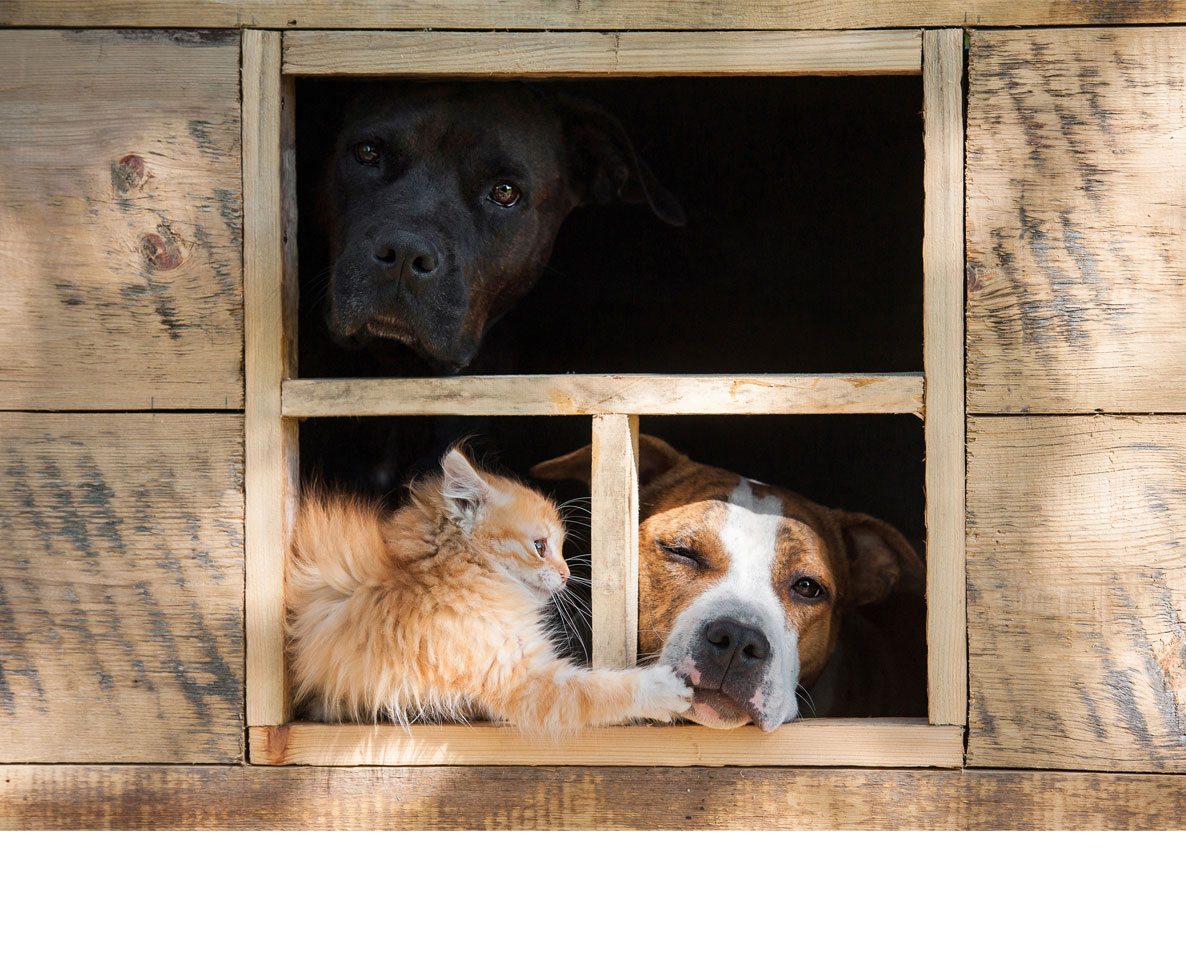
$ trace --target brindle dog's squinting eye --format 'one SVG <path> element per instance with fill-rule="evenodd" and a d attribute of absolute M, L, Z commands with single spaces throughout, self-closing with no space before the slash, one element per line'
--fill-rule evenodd
<path fill-rule="evenodd" d="M 792 584 L 793 590 L 800 596 L 804 598 L 811 599 L 817 598 L 822 594 L 823 590 L 822 586 L 814 580 L 808 577 L 801 577 Z"/>
<path fill-rule="evenodd" d="M 368 142 L 360 142 L 355 145 L 353 150 L 356 160 L 360 163 L 366 165 L 377 165 L 380 159 L 380 152 L 378 148 L 375 144 Z"/>
<path fill-rule="evenodd" d="M 521 198 L 521 190 L 516 186 L 509 183 L 498 183 L 491 189 L 488 197 L 496 204 L 502 207 L 509 208 L 514 206 Z"/>
<path fill-rule="evenodd" d="M 537 553 L 541 558 L 545 556 L 547 545 L 547 539 L 538 539 L 534 541 L 534 546 Z"/>
<path fill-rule="evenodd" d="M 698 567 L 703 564 L 701 557 L 693 550 L 685 545 L 657 542 L 658 548 L 670 559 L 677 562 Z"/>

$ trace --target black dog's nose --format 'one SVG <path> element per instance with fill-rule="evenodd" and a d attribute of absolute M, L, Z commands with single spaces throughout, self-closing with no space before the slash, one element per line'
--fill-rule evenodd
<path fill-rule="evenodd" d="M 705 629 L 705 640 L 724 655 L 737 654 L 736 662 L 743 665 L 763 662 L 770 656 L 771 650 L 768 638 L 761 630 L 743 624 L 735 620 L 726 618 L 715 621 Z"/>
<path fill-rule="evenodd" d="M 439 252 L 434 244 L 424 238 L 408 233 L 396 233 L 375 245 L 373 252 L 373 259 L 385 272 L 396 271 L 414 278 L 427 278 L 435 274 L 441 263 Z"/>

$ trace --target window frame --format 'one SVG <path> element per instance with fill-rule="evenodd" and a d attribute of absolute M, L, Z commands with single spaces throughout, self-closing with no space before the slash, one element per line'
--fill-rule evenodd
<path fill-rule="evenodd" d="M 618 32 L 242 31 L 246 485 L 246 678 L 249 761 L 260 764 L 363 765 L 729 765 L 962 767 L 967 709 L 967 637 L 965 529 L 963 31 L 931 30 Z M 296 378 L 297 286 L 294 95 L 295 77 L 394 76 L 468 79 L 755 75 L 921 74 L 924 88 L 924 374 L 518 375 L 479 377 L 313 380 Z M 924 419 L 927 555 L 928 718 L 802 719 L 765 734 L 752 725 L 724 732 L 696 725 L 634 725 L 591 729 L 561 740 L 532 738 L 507 725 L 326 724 L 294 721 L 284 653 L 284 562 L 299 495 L 298 421 L 307 417 L 436 414 L 590 416 L 593 454 L 591 538 L 594 569 L 614 578 L 593 584 L 593 663 L 613 666 L 635 662 L 638 611 L 638 415 L 643 414 L 846 414 L 915 413 Z"/>

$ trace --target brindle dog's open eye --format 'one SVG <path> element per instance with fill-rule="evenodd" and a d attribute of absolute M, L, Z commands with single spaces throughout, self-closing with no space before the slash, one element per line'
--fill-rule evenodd
<path fill-rule="evenodd" d="M 814 599 L 820 596 L 823 592 L 823 587 L 816 581 L 808 577 L 801 577 L 792 584 L 792 589 L 800 596 L 807 599 Z"/>
<path fill-rule="evenodd" d="M 380 160 L 380 152 L 377 146 L 373 143 L 364 141 L 356 144 L 353 150 L 354 156 L 359 163 L 366 165 L 377 165 Z"/>
<path fill-rule="evenodd" d="M 490 190 L 488 198 L 496 204 L 502 207 L 509 208 L 514 206 L 521 198 L 521 192 L 518 187 L 510 183 L 498 183 Z"/>
<path fill-rule="evenodd" d="M 545 556 L 547 547 L 547 539 L 538 539 L 534 541 L 534 546 L 537 553 L 541 558 Z"/>

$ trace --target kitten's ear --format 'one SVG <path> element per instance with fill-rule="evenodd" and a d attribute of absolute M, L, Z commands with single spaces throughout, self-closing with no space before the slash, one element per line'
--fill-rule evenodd
<path fill-rule="evenodd" d="M 453 447 L 442 457 L 441 464 L 443 475 L 441 493 L 452 519 L 465 529 L 472 528 L 479 510 L 492 498 L 494 489 L 480 471 L 476 469 L 459 449 Z"/>

